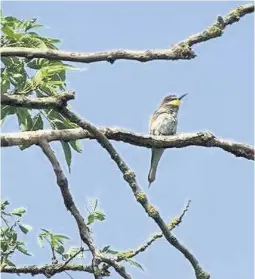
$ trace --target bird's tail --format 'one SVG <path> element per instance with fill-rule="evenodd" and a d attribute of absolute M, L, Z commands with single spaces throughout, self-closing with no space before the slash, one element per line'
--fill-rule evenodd
<path fill-rule="evenodd" d="M 155 180 L 156 176 L 157 167 L 160 159 L 164 151 L 164 149 L 163 148 L 157 149 L 152 148 L 151 164 L 148 176 L 149 186 L 147 187 L 150 187 L 151 183 Z"/>

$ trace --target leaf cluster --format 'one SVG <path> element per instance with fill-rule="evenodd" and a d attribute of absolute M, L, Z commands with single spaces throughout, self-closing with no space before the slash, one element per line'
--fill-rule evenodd
<path fill-rule="evenodd" d="M 9 202 L 6 200 L 1 202 L 1 218 L 2 224 L 0 230 L 0 239 L 1 247 L 0 245 L 1 257 L 1 265 L 5 265 L 16 266 L 11 260 L 12 255 L 17 251 L 18 251 L 28 256 L 31 256 L 26 247 L 24 242 L 20 238 L 19 232 L 23 232 L 21 233 L 26 234 L 33 228 L 31 226 L 23 223 L 22 220 L 23 215 L 26 213 L 26 209 L 22 207 L 15 209 L 11 211 L 8 211 L 7 208 L 9 206 Z"/>
<path fill-rule="evenodd" d="M 67 70 L 74 69 L 73 66 L 66 64 L 61 61 L 53 61 L 46 59 L 40 58 L 1 57 L 1 93 L 16 94 L 21 96 L 44 97 L 52 97 L 57 96 L 66 90 L 66 76 Z M 1 29 L 2 33 L 1 42 L 1 47 L 17 47 L 36 48 L 53 50 L 58 49 L 57 44 L 61 42 L 57 39 L 43 36 L 34 31 L 44 26 L 37 23 L 37 19 L 25 20 L 20 20 L 11 16 L 4 17 L 1 13 Z M 30 109 L 6 105 L 1 107 L 1 126 L 10 115 L 16 117 L 21 131 L 29 131 L 42 130 L 47 125 L 54 129 L 66 129 L 75 128 L 78 126 L 59 113 L 50 109 L 45 109 L 37 111 Z M 61 142 L 68 168 L 71 172 L 72 149 L 80 153 L 82 150 L 79 140 L 73 140 L 68 142 Z M 28 147 L 23 145 L 19 148 L 22 150 Z"/>

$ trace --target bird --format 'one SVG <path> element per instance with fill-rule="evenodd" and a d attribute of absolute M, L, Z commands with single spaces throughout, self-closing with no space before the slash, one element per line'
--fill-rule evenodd
<path fill-rule="evenodd" d="M 178 116 L 179 108 L 181 104 L 181 100 L 188 94 L 184 94 L 179 97 L 175 95 L 169 95 L 164 98 L 150 119 L 149 127 L 150 131 L 150 135 L 163 136 L 167 136 L 176 134 L 178 123 Z M 156 174 L 159 161 L 165 149 L 163 148 L 151 148 L 151 158 L 150 169 L 148 175 L 148 181 L 149 183 L 148 188 L 150 187 L 152 182 L 154 182 L 156 178 Z"/>

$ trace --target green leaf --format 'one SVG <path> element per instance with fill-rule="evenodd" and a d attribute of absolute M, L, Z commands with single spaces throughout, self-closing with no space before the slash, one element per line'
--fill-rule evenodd
<path fill-rule="evenodd" d="M 4 63 L 6 67 L 2 73 L 4 78 L 5 79 L 9 80 L 16 88 L 14 89 L 19 89 L 23 87 L 25 85 L 27 77 L 27 74 L 24 68 L 24 60 L 14 57 L 3 57 L 6 59 L 1 59 L 3 63 Z"/>
<path fill-rule="evenodd" d="M 16 108 L 17 115 L 19 124 L 21 131 L 27 131 L 31 130 L 32 126 L 33 126 L 33 122 L 30 114 L 28 110 L 29 109 L 23 108 Z"/>
<path fill-rule="evenodd" d="M 1 201 L 1 210 L 5 210 L 5 208 L 10 204 L 6 199 L 5 201 Z"/>
<path fill-rule="evenodd" d="M 7 69 L 1 69 L 1 92 L 3 93 L 7 93 L 10 88 L 10 82 L 8 74 L 6 70 Z"/>
<path fill-rule="evenodd" d="M 0 244 L 1 248 L 1 252 L 6 252 L 8 248 L 8 244 L 6 240 L 1 239 Z"/>
<path fill-rule="evenodd" d="M 37 239 L 38 241 L 39 246 L 42 248 L 43 248 L 43 244 L 44 240 L 45 237 L 41 234 L 40 234 Z"/>
<path fill-rule="evenodd" d="M 41 115 L 41 113 L 38 113 L 38 114 L 34 116 L 32 120 L 33 124 L 31 130 L 33 131 L 38 130 L 42 130 L 43 128 L 43 121 Z"/>
<path fill-rule="evenodd" d="M 28 232 L 33 229 L 32 228 L 30 225 L 20 224 L 19 227 L 21 231 L 25 234 L 27 234 L 27 232 Z"/>
<path fill-rule="evenodd" d="M 97 199 L 95 200 L 94 209 L 93 210 L 95 211 L 98 205 L 98 200 Z"/>
<path fill-rule="evenodd" d="M 71 171 L 71 163 L 72 155 L 70 145 L 69 146 L 68 142 L 61 141 L 62 147 L 64 151 L 65 158 L 69 171 L 70 173 Z"/>
<path fill-rule="evenodd" d="M 14 215 L 21 217 L 26 211 L 26 209 L 22 207 L 18 208 L 17 208 L 10 212 L 13 216 Z"/>
<path fill-rule="evenodd" d="M 29 256 L 32 256 L 24 246 L 24 243 L 23 245 L 19 245 L 16 247 L 17 249 L 18 250 L 22 253 Z"/>
<path fill-rule="evenodd" d="M 14 40 L 20 41 L 19 40 L 21 39 L 22 35 L 23 34 L 17 33 L 12 29 L 13 28 L 6 26 L 8 25 L 4 25 L 1 29 L 2 32 L 8 37 Z"/>
<path fill-rule="evenodd" d="M 7 234 L 10 239 L 12 242 L 12 243 L 16 243 L 17 241 L 17 236 L 18 238 L 17 233 L 17 232 L 12 229 L 7 233 Z"/>
<path fill-rule="evenodd" d="M 139 268 L 144 271 L 144 270 L 141 264 L 137 263 L 137 262 L 129 258 L 125 258 L 127 259 L 123 259 L 131 265 Z"/>
<path fill-rule="evenodd" d="M 26 34 L 24 34 L 20 40 L 20 43 L 21 41 L 23 47 L 27 47 L 36 48 L 46 49 L 48 48 L 44 41 L 43 42 L 42 37 L 36 36 L 34 34 L 28 33 Z"/>
<path fill-rule="evenodd" d="M 44 25 L 39 24 L 35 24 L 29 29 L 34 29 L 44 27 Z M 26 31 L 27 31 L 27 30 L 26 29 Z"/>
<path fill-rule="evenodd" d="M 88 217 L 88 220 L 87 225 L 88 225 L 92 224 L 95 220 L 95 218 L 94 214 L 90 214 Z"/>
<path fill-rule="evenodd" d="M 47 85 L 47 83 L 42 83 L 38 85 L 38 88 L 46 94 L 46 96 L 57 96 L 58 94 L 57 90 L 55 89 L 57 88 L 53 88 Z"/>
<path fill-rule="evenodd" d="M 20 58 L 14 57 L 1 57 L 1 60 L 6 67 L 9 68 L 16 64 L 20 64 L 21 63 Z"/>
<path fill-rule="evenodd" d="M 25 33 L 26 32 L 31 29 L 42 27 L 44 25 L 34 24 L 35 23 L 37 19 L 35 18 L 31 19 L 33 20 L 24 21 L 23 20 L 19 26 L 20 29 L 24 29 Z"/>
<path fill-rule="evenodd" d="M 55 249 L 58 254 L 62 255 L 63 254 L 65 250 L 63 245 L 61 245 L 59 246 Z"/>
<path fill-rule="evenodd" d="M 32 69 L 36 69 L 37 70 L 41 69 L 41 68 L 49 65 L 50 63 L 51 62 L 47 59 L 43 58 L 36 58 L 31 60 L 26 64 L 26 65 Z"/>
<path fill-rule="evenodd" d="M 7 259 L 6 260 L 6 264 L 7 262 L 8 266 L 15 266 L 13 267 L 17 266 L 11 261 Z"/>
<path fill-rule="evenodd" d="M 15 107 L 7 106 L 2 106 L 1 109 L 1 124 L 3 124 L 3 122 L 8 115 L 12 115 L 16 113 L 16 109 Z"/>
<path fill-rule="evenodd" d="M 3 119 L 9 114 L 10 110 L 11 107 L 7 105 L 3 106 L 1 106 L 1 121 Z"/>
<path fill-rule="evenodd" d="M 110 245 L 106 246 L 100 251 L 103 253 L 107 253 L 109 251 Z"/>
<path fill-rule="evenodd" d="M 64 117 L 59 113 L 55 111 L 52 109 L 51 109 L 46 112 L 47 113 L 47 117 L 52 125 L 56 128 L 59 129 L 73 128 L 77 127 L 76 124 L 73 123 Z"/>
<path fill-rule="evenodd" d="M 69 143 L 72 148 L 76 151 L 80 153 L 82 152 L 82 148 L 79 140 L 70 140 Z"/>
<path fill-rule="evenodd" d="M 50 235 L 52 234 L 49 230 L 43 229 L 41 227 L 41 230 Z"/>
<path fill-rule="evenodd" d="M 95 217 L 96 220 L 101 221 L 105 220 L 106 218 L 104 214 L 102 212 L 98 211 L 94 213 Z"/>
<path fill-rule="evenodd" d="M 64 235 L 58 234 L 54 235 L 55 238 L 60 239 L 65 239 L 69 240 L 70 238 Z"/>
<path fill-rule="evenodd" d="M 56 49 L 58 48 L 54 45 L 56 44 L 62 41 L 59 41 L 61 40 L 45 37 L 41 37 L 40 35 L 41 40 L 43 40 L 47 47 L 51 49 Z"/>
<path fill-rule="evenodd" d="M 3 23 L 8 25 L 9 26 L 14 28 L 16 26 L 22 22 L 20 20 L 16 18 L 11 16 L 8 16 L 3 18 Z"/>

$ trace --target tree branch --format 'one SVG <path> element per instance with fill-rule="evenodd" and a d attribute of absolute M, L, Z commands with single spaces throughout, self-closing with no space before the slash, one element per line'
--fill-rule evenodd
<path fill-rule="evenodd" d="M 145 147 L 149 148 L 153 147 L 168 148 L 182 148 L 190 146 L 213 147 L 219 148 L 236 156 L 237 157 L 241 157 L 250 160 L 254 160 L 254 156 L 255 152 L 252 146 L 228 140 L 221 139 L 208 132 L 184 133 L 166 137 L 158 136 L 149 136 L 136 133 L 122 129 L 106 127 L 101 127 L 97 130 L 110 140 L 121 141 L 132 145 Z M 9 133 L 4 133 L 0 135 L 1 146 L 4 147 L 38 144 L 42 138 L 49 142 L 62 140 L 65 141 L 80 139 L 96 139 L 93 135 L 86 130 L 78 128 L 74 129 L 54 130 L 40 130 L 27 132 Z"/>
<path fill-rule="evenodd" d="M 77 125 L 93 134 L 101 146 L 108 152 L 112 159 L 117 165 L 123 175 L 124 180 L 128 183 L 137 201 L 144 209 L 147 214 L 154 220 L 161 230 L 163 234 L 169 243 L 182 253 L 189 261 L 193 267 L 196 275 L 196 279 L 209 279 L 210 275 L 204 271 L 197 260 L 189 250 L 180 243 L 177 239 L 169 230 L 168 226 L 164 222 L 156 208 L 151 204 L 149 202 L 144 192 L 140 188 L 137 183 L 134 172 L 130 169 L 117 152 L 104 134 L 101 133 L 97 128 L 86 121 L 81 119 L 72 112 L 66 108 L 62 108 L 59 112 L 64 116 Z M 115 268 L 116 272 L 118 270 Z"/>
<path fill-rule="evenodd" d="M 1 104 L 3 105 L 7 105 L 19 107 L 23 107 L 31 109 L 55 109 L 59 108 L 64 107 L 66 106 L 68 101 L 74 99 L 75 95 L 74 92 L 68 92 L 64 93 L 59 94 L 61 95 L 51 97 L 31 98 L 23 95 L 18 94 L 14 94 L 2 93 L 1 96 Z"/>
<path fill-rule="evenodd" d="M 217 17 L 216 23 L 213 24 L 203 31 L 193 35 L 182 41 L 178 44 L 186 44 L 191 47 L 192 46 L 196 44 L 204 42 L 214 38 L 220 37 L 223 34 L 224 30 L 227 26 L 237 22 L 244 16 L 246 15 L 254 12 L 254 4 L 250 3 L 252 4 L 246 4 L 238 7 L 232 10 L 226 15 L 224 17 L 220 16 Z"/>
<path fill-rule="evenodd" d="M 22 274 L 26 274 L 37 275 L 42 274 L 46 276 L 52 276 L 57 273 L 60 273 L 64 271 L 84 271 L 89 273 L 93 273 L 93 270 L 91 266 L 87 265 L 70 264 L 66 265 L 60 264 L 55 264 L 53 265 L 48 265 L 38 266 L 36 265 L 19 267 L 7 266 L 3 267 L 1 271 L 3 273 Z M 109 276 L 109 272 L 106 269 L 102 270 L 101 271 L 102 276 Z"/>
<path fill-rule="evenodd" d="M 71 213 L 75 219 L 78 226 L 81 238 L 83 242 L 87 245 L 93 256 L 92 261 L 92 266 L 93 272 L 95 279 L 101 279 L 103 278 L 100 270 L 98 266 L 103 261 L 109 263 L 113 266 L 116 271 L 120 270 L 121 273 L 119 273 L 122 277 L 128 279 L 132 279 L 127 274 L 121 265 L 117 264 L 115 261 L 102 256 L 98 253 L 89 229 L 74 202 L 68 186 L 68 181 L 64 174 L 64 173 L 55 155 L 48 142 L 44 140 L 40 140 L 39 144 L 42 149 L 44 153 L 51 163 L 57 179 L 57 183 L 61 191 L 62 196 L 66 207 Z M 60 269 L 66 266 L 65 265 L 61 265 Z"/>
<path fill-rule="evenodd" d="M 135 60 L 141 62 L 146 62 L 156 60 L 170 60 L 187 59 L 191 59 L 196 56 L 192 50 L 182 46 L 169 49 L 137 51 L 133 50 L 114 50 L 101 52 L 89 53 L 80 53 L 76 52 L 64 51 L 45 49 L 29 48 L 13 47 L 6 47 L 0 49 L 0 55 L 4 57 L 12 56 L 23 57 L 31 59 L 36 58 L 45 58 L 51 60 L 56 60 L 76 62 L 91 63 L 106 61 L 112 64 L 117 60 L 125 59 L 126 60 Z"/>
<path fill-rule="evenodd" d="M 145 251 L 153 242 L 159 238 L 163 237 L 163 233 L 162 232 L 158 232 L 158 233 L 153 234 L 143 245 L 139 246 L 136 250 L 126 251 L 118 254 L 116 261 L 121 261 L 124 259 L 132 258 L 139 254 L 140 253 Z M 173 230 L 176 226 L 180 225 L 184 216 L 188 210 L 191 201 L 189 200 L 186 206 L 181 215 L 176 217 L 172 219 L 168 226 L 168 228 L 169 232 Z"/>
<path fill-rule="evenodd" d="M 116 261 L 112 259 L 104 257 L 105 256 L 101 256 L 102 261 L 103 261 L 114 268 L 117 273 L 121 276 L 126 279 L 132 279 L 130 275 L 126 272 L 125 268 Z"/>
<path fill-rule="evenodd" d="M 174 60 L 183 59 L 185 60 L 195 58 L 196 56 L 191 47 L 196 44 L 207 41 L 214 38 L 220 37 L 223 33 L 224 29 L 229 25 L 239 21 L 241 17 L 254 12 L 254 4 L 247 4 L 236 8 L 231 11 L 224 17 L 219 16 L 216 22 L 201 32 L 193 35 L 182 41 L 174 45 L 170 49 L 160 50 L 147 50 L 143 51 L 125 50 L 118 50 L 90 53 L 82 53 L 53 50 L 45 49 L 47 50 L 31 48 L 5 47 L 0 49 L 0 56 L 14 56 L 30 58 L 44 58 L 52 60 L 72 61 L 75 62 L 91 63 L 103 61 L 107 61 L 113 63 L 117 60 L 124 59 L 129 60 L 133 60 L 141 62 L 146 62 L 156 60 Z"/>
<path fill-rule="evenodd" d="M 64 174 L 58 161 L 55 155 L 48 142 L 42 139 L 39 144 L 42 150 L 51 163 L 57 179 L 57 183 L 61 191 L 62 196 L 66 207 L 71 213 L 75 219 L 79 229 L 81 239 L 88 247 L 91 252 L 93 257 L 92 262 L 92 266 L 95 279 L 103 279 L 99 271 L 98 264 L 99 264 L 95 245 L 89 229 L 74 202 L 68 186 L 68 181 Z"/>

